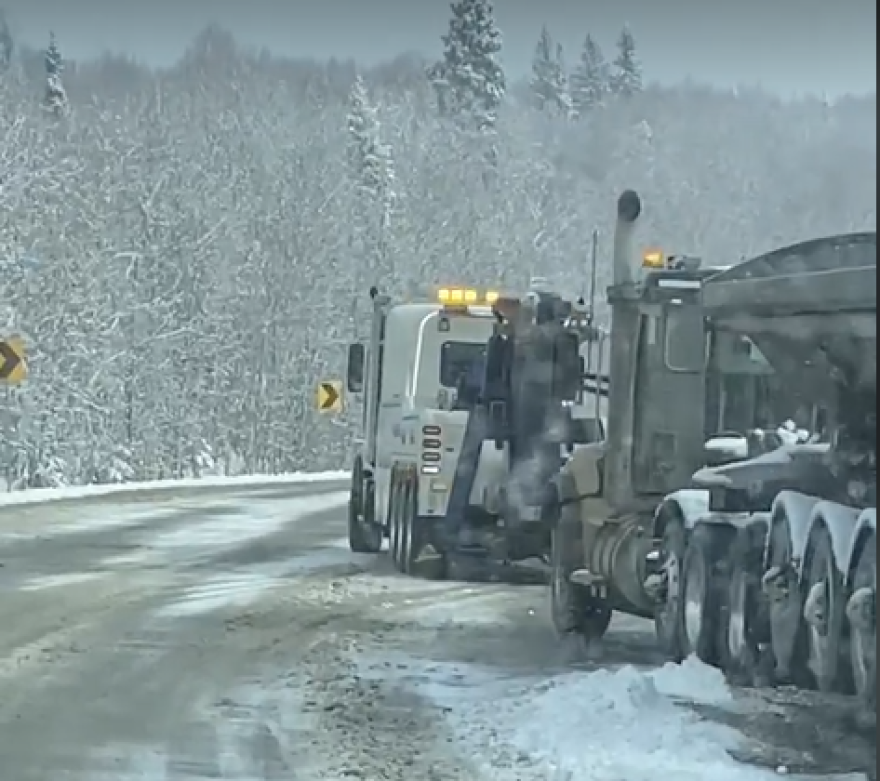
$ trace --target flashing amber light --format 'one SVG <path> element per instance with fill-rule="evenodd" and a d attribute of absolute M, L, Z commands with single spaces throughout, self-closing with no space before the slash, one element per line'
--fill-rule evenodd
<path fill-rule="evenodd" d="M 645 268 L 660 269 L 666 268 L 666 258 L 663 252 L 659 250 L 651 250 L 644 253 L 642 259 L 642 265 Z"/>
<path fill-rule="evenodd" d="M 488 292 L 482 295 L 476 289 L 464 288 L 440 288 L 437 293 L 438 302 L 446 306 L 457 306 L 478 305 L 483 304 L 490 305 L 498 299 L 498 294 L 494 292 Z"/>

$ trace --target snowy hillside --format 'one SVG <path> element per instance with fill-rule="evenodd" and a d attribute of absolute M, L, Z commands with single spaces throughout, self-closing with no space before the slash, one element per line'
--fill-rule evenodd
<path fill-rule="evenodd" d="M 9 484 L 32 485 L 172 477 L 205 471 L 270 472 L 340 467 L 351 425 L 312 413 L 313 388 L 317 379 L 341 375 L 345 342 L 364 330 L 357 300 L 372 282 L 402 294 L 441 280 L 519 287 L 535 272 L 570 290 L 583 286 L 590 233 L 598 227 L 606 249 L 614 198 L 624 186 L 640 187 L 647 205 L 646 236 L 661 246 L 726 262 L 794 240 L 876 224 L 876 164 L 874 102 L 853 99 L 834 106 L 815 100 L 788 105 L 754 91 L 730 95 L 688 85 L 673 90 L 648 87 L 620 69 L 635 53 L 623 47 L 606 89 L 594 81 L 605 67 L 593 41 L 569 77 L 551 37 L 541 41 L 532 85 L 489 84 L 485 94 L 471 95 L 443 62 L 426 74 L 422 63 L 404 57 L 355 79 L 353 64 L 284 61 L 239 51 L 230 35 L 209 29 L 171 72 L 149 73 L 119 57 L 63 66 L 63 40 L 44 59 L 12 61 L 0 77 L 0 238 L 3 334 L 21 333 L 28 343 L 31 377 L 24 387 L 1 392 L 0 457 Z M 484 48 L 483 65 L 500 80 L 501 68 L 490 69 L 500 38 Z M 454 121 L 465 107 L 479 122 Z M 466 36 L 449 46 L 477 45 Z"/>

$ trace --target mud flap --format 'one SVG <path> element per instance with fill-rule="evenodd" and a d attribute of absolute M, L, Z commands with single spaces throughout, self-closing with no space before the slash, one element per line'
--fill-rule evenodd
<path fill-rule="evenodd" d="M 468 416 L 460 454 L 457 462 L 448 504 L 443 532 L 443 546 L 449 550 L 454 550 L 459 545 L 459 534 L 464 526 L 471 493 L 474 485 L 482 444 L 488 431 L 488 412 L 478 405 Z"/>

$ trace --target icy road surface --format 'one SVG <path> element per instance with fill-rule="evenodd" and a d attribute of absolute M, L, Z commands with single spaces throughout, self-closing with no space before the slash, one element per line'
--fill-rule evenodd
<path fill-rule="evenodd" d="M 344 545 L 344 483 L 324 483 L 105 496 L 70 502 L 0 508 L 0 776 L 6 781 L 178 781 L 207 778 L 237 781 L 649 781 L 758 781 L 777 777 L 777 766 L 838 778 L 864 760 L 864 747 L 844 738 L 835 720 L 822 727 L 810 702 L 793 709 L 777 696 L 731 693 L 714 671 L 696 664 L 658 668 L 652 655 L 652 637 L 644 624 L 619 618 L 597 662 L 574 668 L 545 625 L 542 588 L 532 586 L 433 584 L 394 576 L 385 558 L 353 556 Z"/>

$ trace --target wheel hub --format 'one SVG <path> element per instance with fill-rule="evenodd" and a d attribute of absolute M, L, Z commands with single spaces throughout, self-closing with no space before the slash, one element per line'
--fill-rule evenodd
<path fill-rule="evenodd" d="M 831 588 L 828 578 L 824 577 L 810 587 L 804 606 L 804 617 L 808 625 L 810 668 L 817 673 L 826 669 L 831 660 L 829 656 L 831 652 L 829 632 L 830 627 L 829 610 L 831 598 Z"/>

